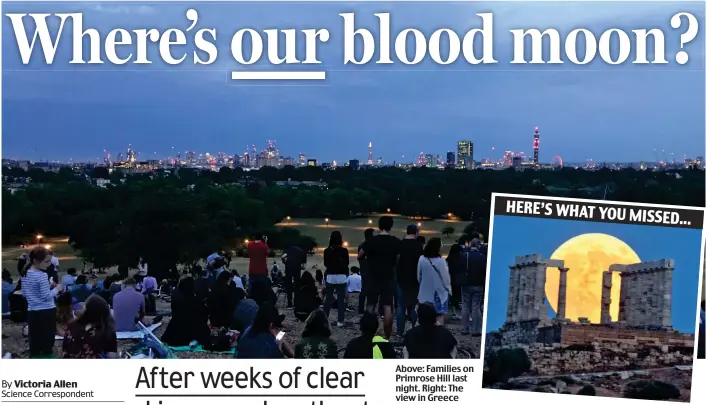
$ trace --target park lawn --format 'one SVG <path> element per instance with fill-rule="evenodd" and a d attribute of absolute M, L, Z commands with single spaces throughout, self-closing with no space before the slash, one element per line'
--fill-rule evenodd
<path fill-rule="evenodd" d="M 370 227 L 376 229 L 378 216 L 367 218 L 359 218 L 344 220 L 329 220 L 328 224 L 324 219 L 298 219 L 294 218 L 281 222 L 277 227 L 295 227 L 304 235 L 315 237 L 319 246 L 315 254 L 308 259 L 309 269 L 314 265 L 323 270 L 323 250 L 328 244 L 330 233 L 335 230 L 340 230 L 352 256 L 356 254 L 357 247 L 363 240 L 364 230 Z M 407 224 L 421 224 L 421 234 L 428 240 L 433 237 L 441 237 L 444 244 L 443 251 L 448 252 L 449 247 L 462 232 L 468 222 L 439 220 L 419 221 L 396 216 L 392 234 L 401 238 L 405 236 Z M 50 238 L 42 242 L 48 244 L 59 258 L 62 272 L 72 267 L 80 271 L 84 265 L 83 261 L 68 243 L 68 238 Z M 7 246 L 2 248 L 2 266 L 16 276 L 16 265 L 17 259 L 24 251 L 18 246 Z M 231 264 L 231 269 L 236 269 L 242 274 L 247 271 L 248 258 L 235 258 Z M 441 234 L 441 230 L 448 226 L 454 227 L 455 233 L 450 237 L 445 237 Z M 114 273 L 118 268 L 110 268 L 107 273 Z M 352 258 L 351 265 L 357 265 L 356 260 Z M 279 257 L 270 259 L 279 261 Z"/>

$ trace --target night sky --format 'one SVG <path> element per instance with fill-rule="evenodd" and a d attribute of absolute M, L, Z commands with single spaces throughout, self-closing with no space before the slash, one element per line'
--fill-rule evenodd
<path fill-rule="evenodd" d="M 704 29 L 703 6 L 666 3 L 509 3 L 243 4 L 192 4 L 3 4 L 3 12 L 84 12 L 84 28 L 96 28 L 103 34 L 114 28 L 187 28 L 185 11 L 193 5 L 201 14 L 196 29 L 210 27 L 218 29 L 219 58 L 215 65 L 198 67 L 187 63 L 174 68 L 158 63 L 148 66 L 70 66 L 70 36 L 62 37 L 54 66 L 45 66 L 37 48 L 31 66 L 22 66 L 9 18 L 3 16 L 2 157 L 38 160 L 95 160 L 109 150 L 114 157 L 131 143 L 141 159 L 169 156 L 173 151 L 242 153 L 246 144 L 263 148 L 267 139 L 275 139 L 282 155 L 296 156 L 300 151 L 321 161 L 367 159 L 367 144 L 372 140 L 375 158 L 382 157 L 387 162 L 412 162 L 420 152 L 440 154 L 455 150 L 457 140 L 468 139 L 475 143 L 475 158 L 499 159 L 505 149 L 530 153 L 534 126 L 541 127 L 541 161 L 560 155 L 565 162 L 658 160 L 704 155 L 704 41 L 701 33 L 687 47 L 691 60 L 685 67 L 673 63 L 682 31 L 669 28 L 669 18 L 678 11 L 693 11 Z M 357 24 L 370 28 L 376 25 L 375 12 L 392 12 L 393 34 L 412 26 L 427 33 L 444 26 L 462 34 L 479 25 L 478 11 L 495 13 L 495 57 L 501 63 L 490 66 L 471 66 L 464 62 L 439 67 L 426 61 L 417 66 L 342 66 L 342 12 L 356 12 Z M 608 66 L 600 61 L 586 66 L 561 65 L 530 67 L 511 65 L 510 28 L 557 28 L 563 33 L 578 27 L 603 31 L 606 27 L 629 29 L 661 27 L 667 35 L 667 66 Z M 259 30 L 269 28 L 328 28 L 332 38 L 319 49 L 329 76 L 324 86 L 228 86 L 228 70 L 236 66 L 229 52 L 231 34 L 244 26 Z"/>

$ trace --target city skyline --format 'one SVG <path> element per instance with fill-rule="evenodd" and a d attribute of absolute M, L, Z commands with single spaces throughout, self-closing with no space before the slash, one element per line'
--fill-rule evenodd
<path fill-rule="evenodd" d="M 566 65 L 532 68 L 502 64 L 492 67 L 440 67 L 422 63 L 419 68 L 385 70 L 334 66 L 326 85 L 314 87 L 250 86 L 226 86 L 222 77 L 230 66 L 220 65 L 198 71 L 154 65 L 139 71 L 104 66 L 100 69 L 82 71 L 80 66 L 62 64 L 69 49 L 59 45 L 57 70 L 21 65 L 10 24 L 3 24 L 3 156 L 28 160 L 93 161 L 106 150 L 115 155 L 130 144 L 143 153 L 167 157 L 173 148 L 179 151 L 195 150 L 235 154 L 246 144 L 261 144 L 267 139 L 277 139 L 282 154 L 294 157 L 300 152 L 322 161 L 370 160 L 366 146 L 372 141 L 375 161 L 381 156 L 386 162 L 415 162 L 420 152 L 442 156 L 457 149 L 458 140 L 473 141 L 475 161 L 501 159 L 506 149 L 532 156 L 532 129 L 541 126 L 541 162 L 549 163 L 555 155 L 567 162 L 631 162 L 682 159 L 704 155 L 704 109 L 703 34 L 690 43 L 690 66 L 675 68 L 594 65 L 582 69 Z M 530 23 L 562 30 L 584 20 L 589 27 L 620 26 L 625 29 L 635 26 L 664 27 L 669 45 L 678 40 L 678 32 L 667 28 L 670 12 L 692 10 L 701 18 L 704 12 L 689 4 L 513 4 L 514 12 L 502 4 L 385 4 L 399 26 L 415 26 L 426 33 L 440 23 L 463 31 L 478 10 L 489 9 L 496 13 L 499 32 L 520 21 L 516 15 L 523 15 Z M 200 19 L 222 32 L 246 24 L 256 29 L 275 25 L 285 17 L 301 26 L 321 26 L 340 36 L 337 18 L 342 4 L 300 4 L 283 4 L 276 10 L 266 4 L 199 4 Z M 183 5 L 163 4 L 121 9 L 122 13 L 110 12 L 110 5 L 96 8 L 94 4 L 57 5 L 51 11 L 84 11 L 85 20 L 98 29 L 119 24 L 129 29 L 156 22 L 163 26 L 183 23 Z M 358 13 L 361 25 L 372 23 L 379 4 L 345 5 Z M 7 3 L 5 12 L 32 12 L 42 5 Z M 507 61 L 508 43 L 500 37 L 495 52 Z M 336 46 L 321 48 L 327 60 L 338 61 Z M 227 34 L 218 51 L 227 53 Z"/>

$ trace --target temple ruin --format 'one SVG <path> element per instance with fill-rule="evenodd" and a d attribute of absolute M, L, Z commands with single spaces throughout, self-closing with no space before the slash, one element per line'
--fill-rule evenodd
<path fill-rule="evenodd" d="M 612 342 L 660 345 L 669 342 L 693 346 L 693 336 L 673 331 L 671 323 L 672 299 L 672 274 L 675 265 L 672 258 L 627 265 L 613 264 L 603 273 L 602 284 L 600 322 L 591 324 L 586 317 L 572 320 L 566 319 L 567 285 L 569 270 L 562 260 L 543 259 L 539 254 L 517 256 L 510 268 L 510 277 L 505 324 L 498 331 L 487 334 L 487 344 L 491 346 L 506 346 L 518 344 L 587 344 L 595 342 Z M 545 289 L 547 268 L 556 268 L 559 273 L 556 315 L 555 319 L 548 319 Z M 610 312 L 614 272 L 620 275 L 619 315 L 617 320 L 612 319 Z"/>

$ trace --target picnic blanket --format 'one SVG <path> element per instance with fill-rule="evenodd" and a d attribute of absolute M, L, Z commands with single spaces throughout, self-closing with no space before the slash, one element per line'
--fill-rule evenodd
<path fill-rule="evenodd" d="M 117 340 L 136 339 L 140 339 L 144 338 L 144 333 L 141 331 L 136 331 L 126 332 L 117 332 Z M 151 332 L 153 332 L 163 324 L 160 322 L 149 326 L 146 328 Z M 63 340 L 63 336 L 56 335 L 54 340 Z"/>
<path fill-rule="evenodd" d="M 175 352 L 199 352 L 219 354 L 230 355 L 234 354 L 234 349 L 226 351 L 210 351 L 205 349 L 200 345 L 194 347 L 188 346 L 170 346 L 170 349 Z"/>

